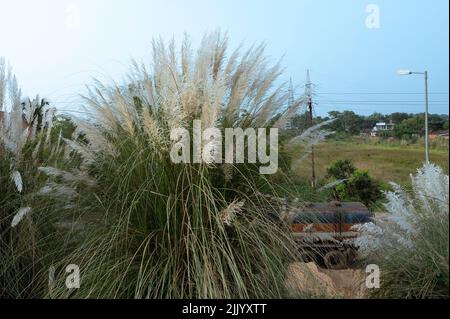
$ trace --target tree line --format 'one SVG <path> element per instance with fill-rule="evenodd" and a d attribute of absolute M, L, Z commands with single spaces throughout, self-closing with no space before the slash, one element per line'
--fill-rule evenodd
<path fill-rule="evenodd" d="M 349 110 L 344 111 L 332 111 L 328 112 L 328 116 L 323 117 L 318 116 L 313 119 L 313 124 L 318 124 L 333 118 L 337 119 L 326 127 L 339 135 L 345 135 L 352 136 L 372 130 L 376 123 L 383 122 L 387 123 L 391 122 L 395 124 L 394 130 L 386 135 L 399 138 L 409 138 L 424 135 L 425 128 L 424 113 L 417 114 L 401 112 L 396 112 L 389 114 L 374 113 L 367 116 L 358 114 Z M 435 132 L 449 129 L 449 116 L 445 114 L 429 114 L 428 119 L 430 132 Z M 297 134 L 303 131 L 310 126 L 309 114 L 304 113 L 295 116 L 292 118 L 290 127 L 287 131 L 293 134 Z"/>

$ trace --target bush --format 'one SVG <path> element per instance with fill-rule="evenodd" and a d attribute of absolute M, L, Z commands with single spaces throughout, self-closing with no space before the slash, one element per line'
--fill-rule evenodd
<path fill-rule="evenodd" d="M 327 176 L 335 179 L 335 181 L 330 184 L 334 187 L 333 196 L 337 199 L 343 201 L 348 201 L 353 200 L 360 201 L 367 205 L 371 205 L 383 198 L 382 193 L 382 187 L 380 183 L 370 176 L 368 172 L 357 170 L 356 168 L 350 160 L 336 160 L 331 166 L 327 168 Z"/>
<path fill-rule="evenodd" d="M 339 160 L 334 162 L 331 166 L 327 168 L 327 173 L 328 177 L 332 177 L 338 180 L 342 180 L 349 179 L 356 170 L 355 166 L 353 164 L 350 160 Z"/>
<path fill-rule="evenodd" d="M 340 200 L 355 200 L 363 202 L 365 205 L 369 206 L 384 197 L 381 191 L 381 186 L 378 181 L 371 177 L 367 171 L 360 171 L 358 170 L 352 174 L 348 180 L 343 183 L 336 186 L 336 194 Z"/>

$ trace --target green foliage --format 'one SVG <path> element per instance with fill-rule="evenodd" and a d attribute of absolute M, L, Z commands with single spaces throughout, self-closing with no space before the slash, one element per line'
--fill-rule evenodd
<path fill-rule="evenodd" d="M 350 178 L 352 175 L 356 170 L 356 168 L 351 161 L 346 159 L 347 160 L 338 160 L 331 164 L 331 166 L 327 168 L 327 174 L 329 177 L 333 177 L 338 180 L 342 180 Z"/>
<path fill-rule="evenodd" d="M 352 174 L 348 180 L 336 186 L 336 193 L 337 197 L 341 200 L 355 200 L 363 202 L 366 205 L 372 205 L 383 197 L 381 190 L 381 186 L 378 181 L 372 178 L 367 171 L 358 170 Z"/>
<path fill-rule="evenodd" d="M 51 140 L 48 145 L 44 145 L 45 134 L 41 133 L 36 138 L 27 142 L 20 157 L 13 157 L 0 145 L 0 282 L 0 298 L 31 298 L 42 297 L 47 291 L 48 270 L 54 259 L 59 259 L 69 243 L 63 232 L 57 230 L 54 225 L 66 217 L 66 211 L 51 198 L 44 198 L 35 194 L 47 183 L 47 177 L 38 171 L 38 166 L 55 165 L 61 162 L 62 154 L 55 151 L 55 144 Z M 21 207 L 31 207 L 31 213 L 27 216 L 15 228 L 11 227 L 11 221 Z M 10 176 L 11 172 L 11 164 L 20 173 L 23 186 L 22 192 L 18 192 Z M 42 142 L 38 153 L 32 154 L 39 140 Z"/>
<path fill-rule="evenodd" d="M 300 135 L 302 133 L 310 127 L 311 127 L 310 118 L 310 116 L 308 112 L 304 112 L 304 113 L 293 116 L 291 120 L 291 128 L 285 131 L 287 131 L 287 135 L 292 137 Z M 316 125 L 321 123 L 330 119 L 329 117 L 314 116 L 313 119 L 312 125 Z"/>
<path fill-rule="evenodd" d="M 370 298 L 409 299 L 426 299 L 449 298 L 449 248 L 448 244 L 449 234 L 449 215 L 438 211 L 434 216 L 420 215 L 418 220 L 423 223 L 413 241 L 414 249 L 406 249 L 402 246 L 398 246 L 382 252 L 382 254 L 373 261 L 379 264 L 382 271 L 381 287 L 372 291 Z"/>
<path fill-rule="evenodd" d="M 397 138 L 406 139 L 410 138 L 415 135 L 419 135 L 422 134 L 424 127 L 424 122 L 423 118 L 417 117 L 413 117 L 404 120 L 399 124 L 395 126 L 394 130 L 394 134 Z"/>
<path fill-rule="evenodd" d="M 57 117 L 56 117 L 54 122 L 53 124 L 52 137 L 57 137 L 61 132 L 61 136 L 64 138 L 70 139 L 76 128 L 76 126 L 70 118 L 66 116 L 62 115 Z"/>
<path fill-rule="evenodd" d="M 411 117 L 411 114 L 406 113 L 402 112 L 396 112 L 394 113 L 393 113 L 388 116 L 388 120 L 390 120 L 394 123 L 398 124 Z M 385 120 L 384 118 L 383 120 Z"/>
<path fill-rule="evenodd" d="M 338 160 L 332 163 L 332 165 L 327 168 L 327 176 L 343 182 L 334 187 L 334 196 L 338 199 L 343 201 L 346 200 L 355 200 L 360 201 L 367 205 L 371 205 L 373 204 L 382 198 L 382 185 L 372 177 L 371 177 L 367 171 L 357 170 L 351 161 L 347 159 L 342 160 Z"/>
<path fill-rule="evenodd" d="M 394 131 L 394 136 L 401 139 L 410 139 L 415 136 L 420 136 L 424 135 L 425 127 L 425 123 L 424 114 L 418 114 L 416 115 L 412 115 L 408 118 L 404 119 L 395 126 Z M 428 117 L 429 131 L 432 132 L 441 130 L 448 129 L 448 116 L 444 115 L 430 114 Z"/>
<path fill-rule="evenodd" d="M 443 125 L 443 129 L 447 129 L 448 131 L 449 127 L 449 120 L 446 120 Z"/>
<path fill-rule="evenodd" d="M 83 271 L 83 285 L 74 293 L 77 298 L 218 298 L 281 297 L 284 293 L 283 282 L 288 261 L 295 259 L 295 249 L 288 238 L 288 233 L 268 219 L 257 204 L 259 200 L 255 195 L 257 191 L 250 180 L 241 180 L 242 189 L 248 188 L 248 194 L 225 189 L 217 177 L 218 171 L 197 165 L 176 165 L 171 162 L 168 154 L 157 150 L 143 136 L 134 138 L 120 133 L 114 141 L 117 156 L 97 161 L 93 169 L 98 179 L 98 185 L 93 189 L 88 189 L 82 193 L 91 212 L 85 216 L 95 224 L 83 231 L 87 239 L 79 243 L 76 250 L 60 262 L 61 267 L 69 262 L 79 264 Z M 68 296 L 63 282 L 59 282 L 53 292 L 53 297 L 64 298 Z M 246 205 L 242 210 L 233 208 L 227 198 L 244 198 Z M 222 217 L 228 210 L 230 214 L 230 224 L 224 224 Z"/>
<path fill-rule="evenodd" d="M 359 134 L 363 127 L 363 117 L 357 114 L 352 111 L 345 111 L 341 112 L 337 111 L 332 111 L 328 113 L 332 117 L 337 119 L 329 125 L 330 130 L 341 133 L 346 133 L 350 135 L 354 135 Z"/>
<path fill-rule="evenodd" d="M 410 139 L 417 135 L 423 135 L 424 129 L 424 113 L 415 114 L 400 112 L 395 112 L 391 114 L 382 114 L 376 112 L 367 116 L 357 114 L 352 111 L 347 110 L 343 111 L 329 111 L 329 117 L 318 117 L 314 118 L 314 124 L 318 124 L 329 119 L 330 116 L 337 119 L 327 127 L 336 133 L 331 138 L 341 140 L 353 136 L 358 135 L 362 132 L 372 130 L 376 123 L 383 122 L 388 122 L 392 121 L 395 125 L 394 132 L 383 132 L 380 136 L 384 138 L 393 137 L 401 139 Z M 428 114 L 430 132 L 448 129 L 448 115 L 432 114 Z M 296 116 L 292 120 L 292 128 L 288 131 L 292 134 L 298 134 L 306 129 L 309 125 L 308 113 L 304 113 Z"/>

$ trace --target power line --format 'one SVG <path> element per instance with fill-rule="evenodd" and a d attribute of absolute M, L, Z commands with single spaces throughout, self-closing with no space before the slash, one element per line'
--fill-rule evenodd
<path fill-rule="evenodd" d="M 346 105 L 354 105 L 359 106 L 357 105 L 376 106 L 387 106 L 391 107 L 392 106 L 399 107 L 414 106 L 418 106 L 423 105 L 423 101 L 422 103 L 390 103 L 382 102 L 378 103 L 374 102 L 350 102 L 330 101 L 318 101 L 318 103 L 325 104 Z M 447 106 L 450 104 L 448 103 L 429 103 L 430 105 L 437 106 Z"/>
<path fill-rule="evenodd" d="M 315 94 L 319 95 L 424 95 L 423 93 L 413 92 L 322 92 L 318 93 Z M 450 93 L 448 92 L 431 92 L 428 94 L 433 95 L 447 95 Z"/>
<path fill-rule="evenodd" d="M 399 103 L 418 104 L 423 103 L 423 101 L 417 100 L 317 100 L 321 102 L 325 102 L 354 103 Z M 434 101 L 430 101 L 430 103 L 437 103 L 435 104 L 443 103 L 447 104 L 450 102 L 447 100 L 436 100 Z"/>

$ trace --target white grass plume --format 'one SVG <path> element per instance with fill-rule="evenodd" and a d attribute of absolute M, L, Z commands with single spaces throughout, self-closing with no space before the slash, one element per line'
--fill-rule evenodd
<path fill-rule="evenodd" d="M 23 190 L 23 184 L 22 177 L 19 171 L 15 170 L 11 172 L 11 179 L 14 183 L 18 192 L 21 193 Z"/>
<path fill-rule="evenodd" d="M 228 226 L 231 226 L 233 221 L 235 218 L 237 214 L 241 212 L 244 205 L 245 205 L 245 201 L 238 201 L 236 200 L 229 204 L 227 208 L 226 208 L 220 212 L 219 217 L 222 223 Z"/>
<path fill-rule="evenodd" d="M 87 184 L 88 185 L 93 186 L 96 182 L 90 178 L 89 178 L 88 174 L 80 170 L 78 170 L 74 169 L 69 172 L 70 171 L 65 171 L 52 167 L 40 167 L 37 169 L 41 172 L 42 172 L 48 176 L 55 177 L 60 177 L 66 182 L 82 182 Z"/>
<path fill-rule="evenodd" d="M 334 133 L 334 132 L 327 131 L 325 130 L 321 130 L 321 128 L 328 125 L 332 123 L 336 120 L 336 118 L 332 118 L 334 119 L 331 119 L 315 125 L 311 127 L 306 130 L 301 134 L 295 137 L 290 140 L 290 143 L 305 142 L 307 142 L 309 146 L 310 145 L 314 145 L 322 141 L 325 137 Z"/>
<path fill-rule="evenodd" d="M 349 179 L 340 179 L 327 184 L 318 189 L 319 192 L 328 189 L 333 188 L 347 181 Z"/>
<path fill-rule="evenodd" d="M 7 69 L 5 61 L 6 60 L 2 57 L 0 57 L 0 111 L 4 110 L 3 109 L 4 103 L 5 101 L 6 91 L 7 83 L 6 85 L 7 75 Z"/>
<path fill-rule="evenodd" d="M 40 189 L 37 194 L 39 196 L 48 196 L 65 200 L 69 200 L 73 199 L 78 196 L 78 194 L 75 189 L 72 188 L 67 186 L 58 184 L 54 182 L 48 182 L 45 186 Z"/>
<path fill-rule="evenodd" d="M 283 84 L 277 85 L 281 70 L 280 62 L 273 66 L 268 66 L 268 60 L 264 55 L 264 44 L 252 47 L 243 53 L 239 49 L 232 52 L 229 59 L 227 53 L 228 41 L 227 36 L 219 32 L 205 34 L 198 52 L 194 53 L 189 40 L 186 36 L 182 43 L 179 56 L 174 40 L 166 44 L 160 39 L 155 39 L 152 44 L 152 60 L 149 66 L 133 62 L 132 69 L 125 82 L 121 85 L 113 84 L 109 86 L 96 82 L 94 86 L 89 88 L 85 101 L 95 113 L 96 125 L 84 120 L 84 132 L 88 126 L 92 129 L 92 135 L 86 137 L 89 142 L 87 147 L 108 148 L 108 143 L 97 143 L 105 133 L 112 137 L 120 129 L 132 137 L 145 133 L 151 138 L 149 143 L 170 144 L 169 135 L 164 129 L 184 127 L 194 119 L 201 119 L 204 128 L 221 126 L 245 128 L 251 126 L 264 127 L 269 125 L 271 119 L 283 109 L 283 121 L 298 109 L 302 101 L 296 100 L 287 111 L 286 106 L 289 97 Z M 79 149 L 80 153 L 84 154 L 87 149 Z"/>
<path fill-rule="evenodd" d="M 413 192 L 409 194 L 397 184 L 391 183 L 393 191 L 386 192 L 387 201 L 385 207 L 389 214 L 385 219 L 376 218 L 377 225 L 369 224 L 354 227 L 356 230 L 361 232 L 361 236 L 355 243 L 360 246 L 363 253 L 368 254 L 373 253 L 380 249 L 394 249 L 399 247 L 399 246 L 409 250 L 414 249 L 416 240 L 422 238 L 424 232 L 428 231 L 424 228 L 427 220 L 434 220 L 448 223 L 449 208 L 448 204 L 449 192 L 449 177 L 443 173 L 443 170 L 435 164 L 429 163 L 420 168 L 415 175 L 411 176 Z"/>
<path fill-rule="evenodd" d="M 302 156 L 293 163 L 294 167 L 298 166 L 303 163 L 303 161 L 307 159 L 312 152 L 312 147 L 325 140 L 327 136 L 332 134 L 335 132 L 324 130 L 321 128 L 335 121 L 337 119 L 331 119 L 315 125 L 305 130 L 302 134 L 295 137 L 290 140 L 289 144 L 301 143 L 302 142 L 306 144 L 306 146 Z"/>
<path fill-rule="evenodd" d="M 26 207 L 24 208 L 20 208 L 13 218 L 12 222 L 11 223 L 11 227 L 15 227 L 21 222 L 23 218 L 31 212 L 31 207 Z"/>
<path fill-rule="evenodd" d="M 44 123 L 39 123 L 39 116 L 40 112 L 46 112 L 46 106 L 48 103 L 44 100 L 40 100 L 38 96 L 33 100 L 28 99 L 21 100 L 21 92 L 16 78 L 12 73 L 10 68 L 7 70 L 3 59 L 0 59 L 0 108 L 3 112 L 3 119 L 0 123 L 0 141 L 15 157 L 16 161 L 20 160 L 22 153 L 22 149 L 28 140 L 36 137 L 36 132 L 44 130 Z M 48 140 L 52 124 L 46 121 L 47 131 L 47 140 Z M 51 117 L 45 116 L 48 120 Z"/>

